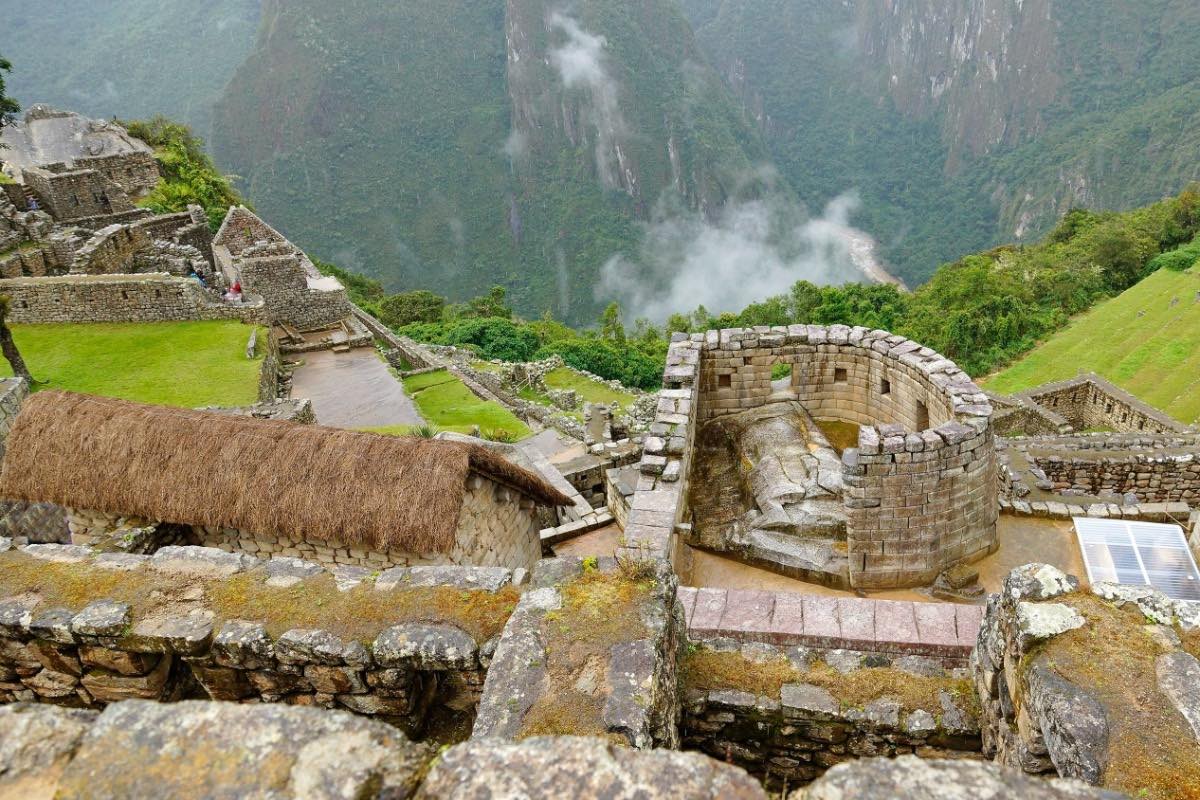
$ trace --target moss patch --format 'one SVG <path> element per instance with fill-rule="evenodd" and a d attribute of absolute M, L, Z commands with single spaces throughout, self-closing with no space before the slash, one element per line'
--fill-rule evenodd
<path fill-rule="evenodd" d="M 344 593 L 338 590 L 331 574 L 320 575 L 289 588 L 267 587 L 263 574 L 240 574 L 228 579 L 178 578 L 143 569 L 124 571 L 99 569 L 83 564 L 63 564 L 38 560 L 19 552 L 0 553 L 0 597 L 23 595 L 40 597 L 40 608 L 64 607 L 76 613 L 95 600 L 110 599 L 130 604 L 134 623 L 167 607 L 204 607 L 216 613 L 216 626 L 229 619 L 261 622 L 274 638 L 293 628 L 320 628 L 346 639 L 370 643 L 387 627 L 408 622 L 447 623 L 463 629 L 481 644 L 500 632 L 519 601 L 519 590 L 509 585 L 495 594 L 444 587 L 412 587 L 379 592 L 369 582 Z"/>
<path fill-rule="evenodd" d="M 579 735 L 604 737 L 618 744 L 628 744 L 620 735 L 609 733 L 602 717 L 604 705 L 611 688 L 606 685 L 611 648 L 615 645 L 646 637 L 646 629 L 641 621 L 643 608 L 653 595 L 654 581 L 633 579 L 620 572 L 603 572 L 585 567 L 584 574 L 562 586 L 563 605 L 560 610 L 548 613 L 543 617 L 541 632 L 546 645 L 548 689 L 541 694 L 524 718 L 518 739 L 546 735 Z"/>
<path fill-rule="evenodd" d="M 1134 609 L 1122 610 L 1096 597 L 1080 593 L 1061 599 L 1087 617 L 1088 625 L 1052 639 L 1029 656 L 1028 660 L 1042 656 L 1058 675 L 1093 694 L 1103 704 L 1110 731 L 1109 760 L 1103 786 L 1124 792 L 1136 798 L 1193 800 L 1200 797 L 1200 745 L 1196 745 L 1189 725 L 1157 688 L 1156 660 L 1165 650 L 1148 632 L 1145 618 Z"/>
<path fill-rule="evenodd" d="M 704 690 L 735 690 L 779 700 L 782 686 L 786 684 L 806 683 L 826 689 L 845 709 L 863 707 L 875 700 L 885 696 L 897 699 L 906 712 L 922 709 L 935 714 L 940 709 L 939 692 L 948 692 L 961 707 L 978 714 L 978 702 L 968 678 L 918 676 L 895 668 L 862 668 L 844 675 L 823 662 L 816 662 L 806 670 L 799 669 L 784 656 L 762 661 L 751 661 L 738 652 L 720 652 L 700 647 L 686 654 L 682 669 L 682 684 L 685 689 Z"/>

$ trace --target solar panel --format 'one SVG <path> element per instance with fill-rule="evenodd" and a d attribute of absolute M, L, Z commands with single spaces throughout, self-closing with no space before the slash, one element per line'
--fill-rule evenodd
<path fill-rule="evenodd" d="M 1177 525 L 1075 517 L 1074 522 L 1090 583 L 1109 581 L 1123 584 L 1148 586 L 1175 600 L 1200 600 L 1200 574 L 1181 527 Z"/>

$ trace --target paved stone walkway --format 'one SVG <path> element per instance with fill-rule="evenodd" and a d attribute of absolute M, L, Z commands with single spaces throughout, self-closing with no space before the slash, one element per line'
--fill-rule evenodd
<path fill-rule="evenodd" d="M 327 350 L 301 354 L 304 364 L 294 371 L 292 397 L 311 399 L 319 424 L 347 428 L 361 428 L 419 424 L 423 421 L 409 396 L 373 348 L 361 347 L 342 354 Z"/>
<path fill-rule="evenodd" d="M 965 658 L 975 644 L 984 612 L 983 606 L 827 597 L 780 592 L 748 591 L 681 587 L 679 594 L 693 638 L 729 637 L 745 641 L 761 641 L 783 646 L 799 644 L 873 652 Z"/>

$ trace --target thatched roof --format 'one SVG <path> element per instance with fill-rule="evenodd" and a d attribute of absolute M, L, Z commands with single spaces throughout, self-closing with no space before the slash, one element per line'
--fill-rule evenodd
<path fill-rule="evenodd" d="M 413 438 L 401 438 L 272 420 L 228 416 L 59 392 L 42 392 L 26 400 L 9 437 L 0 478 L 0 498 L 35 501 L 183 524 L 229 527 L 260 534 L 284 534 L 312 541 L 336 541 L 420 553 L 445 552 L 453 546 L 466 483 L 473 471 L 546 505 L 569 505 L 571 500 L 540 478 L 478 445 Z"/>

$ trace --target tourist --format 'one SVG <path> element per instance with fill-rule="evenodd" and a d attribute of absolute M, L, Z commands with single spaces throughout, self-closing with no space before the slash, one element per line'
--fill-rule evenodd
<path fill-rule="evenodd" d="M 40 205 L 35 197 L 30 197 L 28 200 L 28 211 L 35 211 L 40 210 Z"/>
<path fill-rule="evenodd" d="M 202 288 L 207 288 L 207 284 L 201 275 L 192 267 L 188 277 L 195 280 Z"/>
<path fill-rule="evenodd" d="M 225 301 L 234 304 L 240 304 L 242 301 L 242 289 L 239 281 L 235 281 L 231 288 L 225 293 L 224 297 Z"/>

